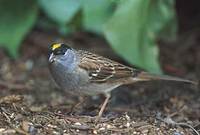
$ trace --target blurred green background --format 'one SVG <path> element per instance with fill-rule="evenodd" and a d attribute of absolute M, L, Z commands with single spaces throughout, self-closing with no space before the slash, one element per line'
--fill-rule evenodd
<path fill-rule="evenodd" d="M 151 72 L 157 73 L 161 73 L 158 57 L 159 52 L 157 44 L 158 40 L 174 40 L 176 37 L 177 25 L 175 9 L 174 10 L 175 0 L 0 0 L 0 46 L 6 49 L 9 53 L 11 57 L 15 58 L 19 57 L 19 48 L 22 42 L 33 27 L 38 26 L 38 25 L 44 29 L 55 29 L 59 32 L 61 36 L 65 36 L 79 30 L 92 32 L 105 38 L 116 53 L 118 54 L 128 62 Z"/>

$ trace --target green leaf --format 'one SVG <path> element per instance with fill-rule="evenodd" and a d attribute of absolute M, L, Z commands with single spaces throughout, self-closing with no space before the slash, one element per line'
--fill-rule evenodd
<path fill-rule="evenodd" d="M 83 27 L 87 30 L 99 33 L 102 33 L 103 28 L 103 24 L 108 20 L 111 15 L 112 11 L 113 2 L 112 2 L 108 0 L 84 0 L 82 1 L 83 15 Z"/>
<path fill-rule="evenodd" d="M 104 33 L 107 39 L 110 43 L 114 50 L 124 58 L 131 63 L 141 67 L 152 72 L 157 73 L 161 72 L 160 66 L 158 60 L 158 50 L 157 46 L 156 41 L 159 37 L 160 33 L 164 31 L 163 30 L 169 23 L 174 17 L 175 13 L 171 11 L 173 11 L 174 1 L 172 0 L 168 0 L 168 2 L 161 0 L 125 0 L 127 1 L 122 1 L 118 4 L 118 8 L 114 14 L 104 27 Z"/>
<path fill-rule="evenodd" d="M 35 1 L 33 0 L 0 0 L 0 46 L 2 46 L 6 48 L 13 57 L 16 57 L 18 54 L 18 49 L 20 45 L 21 42 L 32 27 L 34 24 L 36 20 L 37 14 L 37 6 Z"/>
<path fill-rule="evenodd" d="M 57 23 L 63 27 L 65 25 L 70 22 L 75 15 L 80 9 L 80 0 L 39 0 L 39 3 L 42 8 L 49 18 L 50 18 Z"/>
<path fill-rule="evenodd" d="M 159 13 L 159 17 L 155 17 L 155 19 L 162 18 L 164 19 L 160 20 L 161 23 L 160 30 L 158 30 L 158 37 L 164 40 L 174 40 L 176 39 L 177 31 L 177 18 L 174 6 L 175 4 L 174 5 L 174 0 L 161 1 L 161 0 L 157 2 L 157 6 L 155 7 L 159 7 L 154 12 L 155 16 L 156 15 L 158 11 Z M 157 22 L 156 19 L 155 22 Z M 154 25 L 156 25 L 155 23 Z"/>

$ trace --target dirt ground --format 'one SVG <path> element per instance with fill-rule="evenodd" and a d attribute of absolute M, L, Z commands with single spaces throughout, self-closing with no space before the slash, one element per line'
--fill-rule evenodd
<path fill-rule="evenodd" d="M 21 49 L 21 55 L 19 59 L 15 60 L 10 59 L 2 49 L 0 55 L 1 59 L 0 64 L 0 88 L 1 92 L 0 105 L 0 134 L 53 134 L 57 135 L 62 134 L 139 134 L 162 134 L 184 135 L 195 134 L 200 128 L 200 101 L 199 90 L 195 87 L 191 85 L 182 83 L 158 81 L 154 82 L 143 82 L 132 85 L 120 87 L 113 91 L 111 100 L 102 119 L 95 125 L 94 119 L 104 98 L 100 96 L 96 97 L 88 98 L 86 102 L 72 113 L 71 108 L 79 99 L 68 94 L 59 89 L 53 81 L 49 73 L 47 61 L 48 45 L 54 40 L 62 41 L 72 43 L 74 48 L 80 48 L 94 52 L 118 61 L 127 64 L 114 53 L 103 39 L 90 33 L 78 32 L 63 39 L 59 38 L 56 34 L 50 34 L 36 29 L 31 32 L 26 40 L 25 40 Z M 167 74 L 174 75 L 194 80 L 198 80 L 199 66 L 200 55 L 198 54 L 200 48 L 197 44 L 198 38 L 195 34 L 188 38 L 191 40 L 197 40 L 189 43 L 180 39 L 182 47 L 178 46 L 179 39 L 176 43 L 160 43 L 160 59 L 162 67 Z M 176 53 L 170 53 L 176 49 Z"/>
<path fill-rule="evenodd" d="M 71 43 L 72 47 L 91 51 L 125 64 L 129 65 L 116 55 L 108 45 L 105 40 L 98 36 L 90 33 L 78 32 L 63 38 L 54 32 L 44 31 L 39 28 L 35 28 L 28 36 L 20 49 L 21 55 L 19 59 L 14 60 L 9 57 L 6 52 L 1 49 L 0 54 L 0 134 L 25 134 L 29 134 L 33 135 L 40 134 L 68 135 L 73 134 L 108 134 L 119 135 L 123 134 L 144 135 L 184 135 L 199 134 L 200 130 L 200 89 L 189 84 L 162 81 L 142 82 L 133 85 L 123 86 L 116 89 L 113 93 L 102 119 L 96 125 L 94 122 L 95 117 L 104 98 L 103 96 L 95 97 L 89 97 L 83 105 L 71 112 L 73 105 L 79 101 L 80 97 L 75 97 L 65 93 L 56 86 L 49 73 L 47 59 L 48 45 L 55 41 L 59 41 Z M 160 61 L 162 68 L 166 74 L 194 80 L 199 80 L 200 76 L 200 29 L 187 30 L 191 27 L 186 27 L 190 18 L 184 18 L 185 13 L 178 10 L 186 8 L 184 1 L 181 8 L 181 0 L 177 8 L 181 30 L 177 40 L 173 42 L 159 42 L 160 54 Z M 187 26 L 194 26 L 192 24 Z M 198 22 L 196 19 L 194 22 Z"/>

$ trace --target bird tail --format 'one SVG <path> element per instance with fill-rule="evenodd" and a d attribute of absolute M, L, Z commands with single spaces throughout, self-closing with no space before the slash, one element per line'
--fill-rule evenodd
<path fill-rule="evenodd" d="M 179 78 L 180 77 L 175 77 L 164 75 L 157 75 L 145 72 L 141 72 L 134 78 L 138 81 L 143 81 L 156 80 L 160 80 L 173 81 L 182 82 L 191 84 L 196 85 L 198 85 L 198 82 L 193 81 L 185 79 Z"/>

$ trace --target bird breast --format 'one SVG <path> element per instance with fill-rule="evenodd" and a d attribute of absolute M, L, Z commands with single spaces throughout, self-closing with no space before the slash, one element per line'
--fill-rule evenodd
<path fill-rule="evenodd" d="M 75 68 L 74 70 L 69 72 L 63 65 L 59 64 L 55 65 L 56 64 L 51 64 L 50 67 L 50 71 L 52 75 L 52 76 L 57 84 L 63 89 L 68 90 L 73 90 L 78 88 L 80 81 L 80 79 L 78 75 L 77 77 L 77 73 Z"/>

